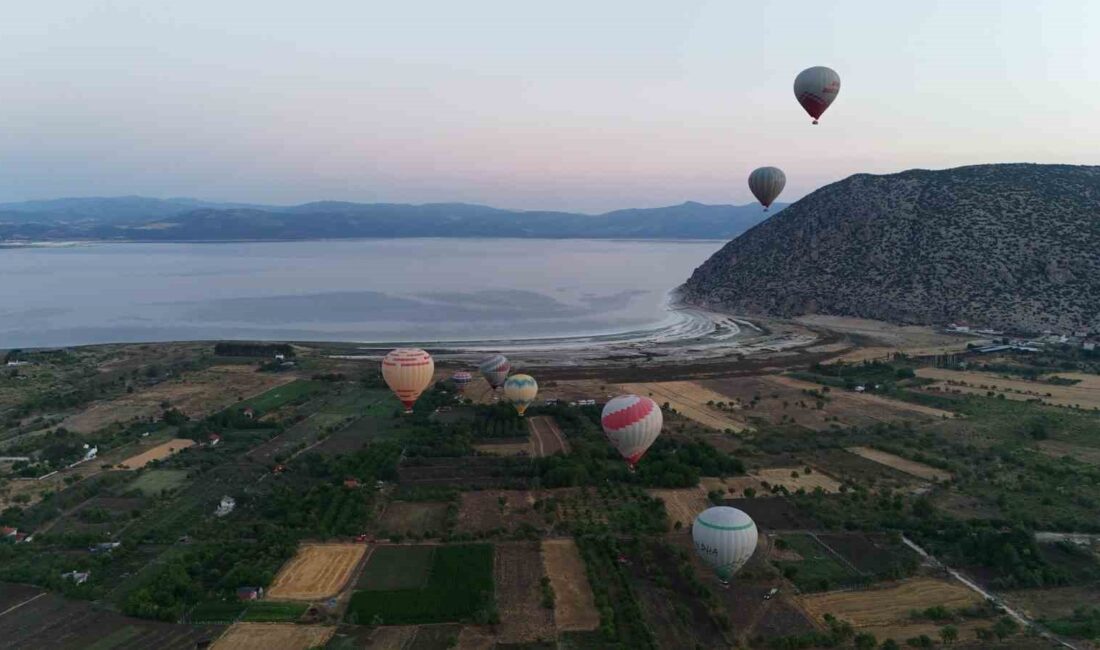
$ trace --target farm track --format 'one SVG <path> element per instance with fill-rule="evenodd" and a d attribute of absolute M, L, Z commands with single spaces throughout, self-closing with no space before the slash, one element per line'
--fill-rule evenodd
<path fill-rule="evenodd" d="M 533 416 L 527 422 L 531 434 L 530 443 L 533 457 L 543 457 L 557 453 L 569 454 L 569 446 L 552 416 Z"/>

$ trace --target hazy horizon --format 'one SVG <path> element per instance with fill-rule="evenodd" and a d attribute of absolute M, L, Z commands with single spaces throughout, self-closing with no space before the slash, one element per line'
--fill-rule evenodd
<path fill-rule="evenodd" d="M 785 3 L 585 3 L 569 0 L 550 6 L 524 6 L 495 0 L 461 5 L 439 2 L 376 6 L 339 0 L 321 5 L 274 6 L 250 0 L 230 4 L 64 0 L 12 8 L 0 29 L 0 56 L 12 64 L 0 78 L 0 203 L 66 197 L 136 195 L 247 203 L 296 204 L 316 200 L 409 203 L 465 202 L 512 209 L 598 213 L 620 208 L 674 205 L 690 200 L 711 204 L 750 204 L 745 178 L 755 166 L 783 167 L 789 182 L 780 202 L 792 202 L 818 187 L 850 175 L 999 162 L 1094 164 L 1100 133 L 1093 125 L 1100 86 L 1100 47 L 1088 26 L 1100 23 L 1100 5 L 1081 1 L 952 3 L 943 1 L 893 7 L 863 0 L 795 8 Z M 797 105 L 790 88 L 795 74 L 812 64 L 833 66 L 843 79 L 840 97 L 815 128 Z"/>

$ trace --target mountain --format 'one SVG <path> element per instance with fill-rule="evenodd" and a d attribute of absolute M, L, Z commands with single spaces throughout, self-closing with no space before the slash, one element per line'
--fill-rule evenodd
<path fill-rule="evenodd" d="M 75 239 L 162 241 L 278 240 L 327 238 L 462 237 L 728 239 L 757 224 L 764 215 L 759 206 L 708 205 L 692 202 L 661 208 L 622 210 L 596 215 L 561 212 L 504 210 L 480 205 L 449 203 L 416 205 L 402 204 L 366 204 L 326 201 L 284 207 L 235 204 L 206 204 L 190 199 L 146 199 L 139 196 L 97 199 L 64 199 L 0 205 L 0 240 Z"/>
<path fill-rule="evenodd" d="M 699 267 L 680 290 L 685 302 L 741 313 L 789 317 L 813 313 L 861 317 L 909 324 L 945 324 L 955 320 L 1016 331 L 1100 331 L 1100 167 L 1021 164 L 967 166 L 940 171 L 912 170 L 890 175 L 858 174 L 818 190 L 734 239 Z"/>

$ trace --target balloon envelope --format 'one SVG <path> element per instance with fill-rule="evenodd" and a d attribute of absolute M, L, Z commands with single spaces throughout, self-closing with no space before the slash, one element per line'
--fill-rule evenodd
<path fill-rule="evenodd" d="M 601 421 L 604 430 L 609 440 L 631 467 L 637 463 L 660 434 L 663 424 L 663 415 L 660 408 L 651 398 L 629 394 L 615 397 L 606 404 L 602 412 Z"/>
<path fill-rule="evenodd" d="M 510 361 L 503 355 L 497 354 L 489 357 L 480 362 L 479 369 L 482 374 L 493 389 L 498 388 L 503 385 L 511 368 Z"/>
<path fill-rule="evenodd" d="M 807 68 L 797 76 L 794 83 L 794 93 L 798 102 L 813 119 L 815 124 L 821 116 L 836 98 L 840 89 L 840 79 L 837 73 L 829 68 L 821 66 Z"/>
<path fill-rule="evenodd" d="M 696 517 L 692 529 L 693 542 L 697 553 L 717 574 L 721 580 L 727 581 L 743 567 L 755 550 L 758 540 L 758 532 L 755 522 L 744 512 L 733 507 L 719 506 L 707 509 Z"/>
<path fill-rule="evenodd" d="M 538 385 L 534 378 L 525 374 L 517 374 L 507 378 L 504 385 L 505 396 L 514 404 L 516 409 L 520 416 L 523 416 L 528 406 L 534 401 L 538 391 Z"/>
<path fill-rule="evenodd" d="M 468 384 L 472 381 L 472 376 L 469 372 L 463 371 L 458 371 L 452 375 L 451 380 L 459 392 L 463 391 Z"/>
<path fill-rule="evenodd" d="M 388 386 L 405 406 L 407 412 L 411 412 L 413 404 L 431 382 L 434 371 L 434 362 L 431 356 L 423 350 L 411 348 L 399 348 L 388 353 L 382 362 L 382 371 L 383 377 Z"/>
<path fill-rule="evenodd" d="M 786 179 L 783 171 L 775 167 L 762 167 L 754 170 L 749 176 L 748 183 L 751 192 L 763 206 L 767 209 L 784 189 Z"/>

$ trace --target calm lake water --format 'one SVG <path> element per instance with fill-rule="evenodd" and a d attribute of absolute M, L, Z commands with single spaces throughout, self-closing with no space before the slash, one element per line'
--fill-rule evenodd
<path fill-rule="evenodd" d="M 101 244 L 0 249 L 0 348 L 73 345 L 112 342 L 210 339 L 267 339 L 349 341 L 466 341 L 608 334 L 666 326 L 673 317 L 665 307 L 667 295 L 724 242 L 686 242 L 558 240 L 403 239 L 258 243 L 179 244 Z"/>

